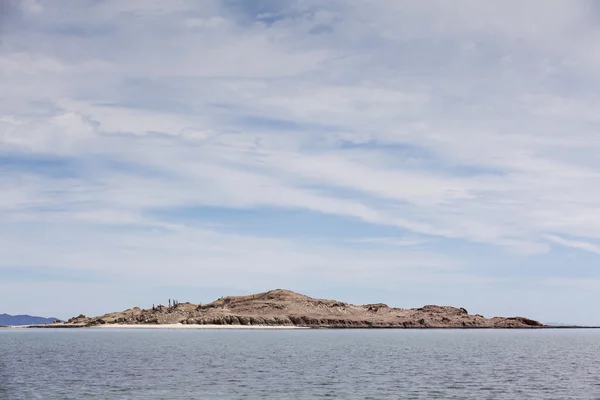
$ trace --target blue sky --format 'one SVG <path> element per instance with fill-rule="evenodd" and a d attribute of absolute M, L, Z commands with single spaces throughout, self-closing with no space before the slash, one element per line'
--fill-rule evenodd
<path fill-rule="evenodd" d="M 182 301 L 207 302 L 223 295 L 249 293 L 283 287 L 315 296 L 359 303 L 383 301 L 400 308 L 443 303 L 486 315 L 526 315 L 543 321 L 600 324 L 600 317 L 587 309 L 600 301 L 600 142 L 599 129 L 600 31 L 598 6 L 586 1 L 479 2 L 347 1 L 53 1 L 3 1 L 0 38 L 0 312 L 51 315 L 99 314 L 136 305 L 147 306 L 175 297 Z"/>

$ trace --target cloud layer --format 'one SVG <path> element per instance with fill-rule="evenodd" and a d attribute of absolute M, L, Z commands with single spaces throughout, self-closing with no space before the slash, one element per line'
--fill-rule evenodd
<path fill-rule="evenodd" d="M 72 273 L 79 285 L 105 285 L 119 308 L 134 300 L 115 288 L 123 284 L 137 294 L 141 287 L 197 287 L 200 294 L 217 287 L 239 293 L 281 286 L 351 301 L 387 299 L 400 306 L 435 301 L 478 307 L 482 313 L 520 313 L 550 319 L 571 318 L 591 323 L 584 314 L 572 316 L 570 306 L 597 299 L 597 254 L 600 247 L 600 175 L 598 127 L 600 51 L 600 10 L 594 2 L 547 1 L 488 3 L 465 1 L 458 5 L 445 2 L 241 1 L 168 2 L 66 1 L 51 5 L 32 0 L 3 2 L 0 54 L 0 277 L 15 289 L 30 276 L 35 285 L 67 285 Z M 534 293 L 549 302 L 558 289 L 566 299 L 553 314 L 530 301 Z M 92 299 L 81 299 L 84 308 L 100 312 Z M 141 301 L 155 302 L 145 293 Z"/>

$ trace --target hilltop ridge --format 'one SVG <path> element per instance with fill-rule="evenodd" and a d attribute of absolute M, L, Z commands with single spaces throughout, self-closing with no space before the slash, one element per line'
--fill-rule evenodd
<path fill-rule="evenodd" d="M 207 304 L 180 303 L 171 307 L 160 305 L 149 309 L 133 308 L 96 317 L 87 317 L 82 315 L 70 319 L 65 323 L 54 323 L 52 327 L 89 327 L 110 324 L 133 324 L 154 325 L 173 324 L 196 325 L 242 325 L 265 326 L 289 326 L 319 328 L 539 328 L 545 326 L 539 322 L 525 317 L 502 317 L 486 318 L 480 315 L 470 315 L 466 309 L 448 306 L 428 305 L 415 309 L 394 308 L 382 303 L 359 305 L 355 305 L 335 300 L 317 299 L 285 289 L 276 289 L 270 291 L 244 296 L 226 296 Z"/>

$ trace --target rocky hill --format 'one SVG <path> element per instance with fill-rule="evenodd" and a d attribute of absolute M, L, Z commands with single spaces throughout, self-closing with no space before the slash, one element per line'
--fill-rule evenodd
<path fill-rule="evenodd" d="M 502 317 L 486 318 L 480 315 L 471 315 L 464 308 L 430 305 L 414 309 L 393 308 L 383 304 L 354 305 L 338 301 L 313 298 L 287 290 L 279 289 L 253 295 L 224 297 L 208 304 L 198 305 L 184 302 L 170 307 L 160 305 L 149 309 L 134 308 L 97 317 L 87 317 L 82 315 L 72 318 L 65 323 L 54 323 L 54 327 L 71 327 L 94 326 L 106 324 L 162 324 L 241 325 L 292 326 L 316 328 L 540 328 L 545 326 L 537 321 L 522 317 Z"/>

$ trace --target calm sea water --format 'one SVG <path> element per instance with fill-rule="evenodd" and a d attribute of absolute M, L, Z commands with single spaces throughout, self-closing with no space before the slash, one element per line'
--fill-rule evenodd
<path fill-rule="evenodd" d="M 20 330 L 0 329 L 0 399 L 268 399 L 303 399 L 326 398 L 353 399 L 600 399 L 600 330 L 555 330 L 533 331 L 498 330 L 463 331 L 459 330 L 408 331 L 398 330 L 300 330 L 278 331 L 192 330 Z"/>

